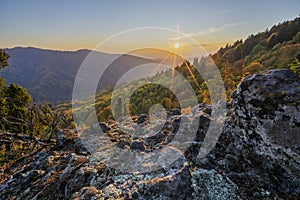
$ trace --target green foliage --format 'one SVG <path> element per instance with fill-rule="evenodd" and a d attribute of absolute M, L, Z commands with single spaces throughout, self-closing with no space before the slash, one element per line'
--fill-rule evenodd
<path fill-rule="evenodd" d="M 9 57 L 9 55 L 4 51 L 6 50 L 0 49 L 0 69 L 2 69 L 7 66 L 9 66 L 8 61 L 7 61 Z"/>
<path fill-rule="evenodd" d="M 136 90 L 131 97 L 130 102 L 131 107 L 130 108 L 130 112 L 133 114 L 137 114 L 148 113 L 151 106 L 155 104 L 160 104 L 162 105 L 168 110 L 176 107 L 176 105 L 173 106 L 172 102 L 176 102 L 177 100 L 174 94 L 167 88 L 161 85 L 155 84 L 146 84 Z M 159 77 L 158 75 L 157 78 Z"/>
<path fill-rule="evenodd" d="M 130 97 L 129 105 L 127 105 L 129 109 L 130 115 L 143 114 L 148 114 L 151 107 L 156 104 L 164 106 L 166 110 L 177 108 L 180 108 L 178 100 L 174 93 L 170 89 L 163 86 L 164 85 L 171 85 L 171 71 L 164 71 L 145 79 L 134 81 L 121 87 L 120 91 L 114 91 L 116 96 L 128 94 L 133 88 L 137 88 Z M 96 107 L 97 116 L 99 121 L 106 121 L 113 118 L 111 107 L 111 94 L 113 89 L 112 87 L 99 91 L 96 95 L 96 101 L 94 105 L 90 99 L 76 102 L 79 106 L 76 111 L 78 113 L 79 121 L 86 122 L 85 124 L 80 124 L 80 126 L 89 126 L 92 124 L 98 122 L 92 122 L 92 116 L 85 116 Z M 189 62 L 185 61 L 182 65 L 176 67 L 175 70 L 184 76 L 194 90 L 200 102 L 204 102 L 209 103 L 210 102 L 208 89 L 202 77 L 194 66 L 192 66 Z M 189 105 L 190 100 L 190 95 L 182 82 L 181 83 L 176 75 L 174 81 L 178 93 L 187 100 L 183 104 Z M 116 106 L 116 111 L 115 115 L 119 116 L 123 116 L 124 110 L 124 106 L 126 106 L 121 98 L 117 98 L 112 104 Z M 70 103 L 65 103 L 58 105 L 59 109 L 71 112 L 72 107 Z M 155 82 L 153 83 L 144 84 L 148 81 Z M 153 84 L 156 82 L 164 83 L 162 84 Z M 209 69 L 207 69 L 206 74 L 210 73 Z M 202 59 L 203 68 L 205 64 Z M 192 71 L 194 78 L 190 75 Z M 200 88 L 196 85 L 200 83 Z"/>
<path fill-rule="evenodd" d="M 283 68 L 288 69 L 290 68 L 289 64 L 296 58 L 300 59 L 300 18 L 298 17 L 292 21 L 288 21 L 274 26 L 270 29 L 255 35 L 250 35 L 243 43 L 240 39 L 231 45 L 227 45 L 214 54 L 212 56 L 215 62 L 221 71 L 227 92 L 228 100 L 231 93 L 244 76 L 266 70 L 271 69 Z"/>
<path fill-rule="evenodd" d="M 5 130 L 16 133 L 20 133 L 21 132 L 26 133 L 25 124 L 22 122 L 26 121 L 27 113 L 27 104 L 32 101 L 31 100 L 31 96 L 27 93 L 26 89 L 25 89 L 18 85 L 14 84 L 9 84 L 11 85 L 7 86 L 2 97 L 2 101 L 6 103 L 2 104 L 2 106 L 4 106 L 2 109 L 6 110 L 5 115 L 2 115 L 2 117 L 5 117 L 8 122 L 5 127 Z"/>
<path fill-rule="evenodd" d="M 292 70 L 292 71 L 300 76 L 300 61 L 297 59 L 296 59 L 288 66 L 290 66 L 290 70 Z"/>
<path fill-rule="evenodd" d="M 252 63 L 248 65 L 248 66 L 244 68 L 244 74 L 254 74 L 260 71 L 261 71 L 262 65 L 258 62 L 252 62 Z"/>
<path fill-rule="evenodd" d="M 20 157 L 30 153 L 37 147 L 38 140 L 45 140 L 49 141 L 52 137 L 54 133 L 60 129 L 69 128 L 73 128 L 74 124 L 70 113 L 62 110 L 57 110 L 50 105 L 46 103 L 39 105 L 32 101 L 31 97 L 28 93 L 27 90 L 18 85 L 13 83 L 9 85 L 5 84 L 4 80 L 0 77 L 0 153 L 0 165 L 10 162 Z M 2 49 L 0 52 L 1 68 L 8 65 L 7 60 L 9 56 Z"/>

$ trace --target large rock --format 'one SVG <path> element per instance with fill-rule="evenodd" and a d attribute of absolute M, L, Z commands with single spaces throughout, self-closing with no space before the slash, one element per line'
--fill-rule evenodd
<path fill-rule="evenodd" d="M 192 186 L 194 191 L 193 196 L 195 200 L 224 200 L 222 199 L 231 200 L 235 200 L 240 199 L 239 195 L 238 194 L 238 187 L 228 178 L 216 173 L 216 171 L 212 170 L 199 169 L 199 170 L 194 171 L 192 174 Z"/>
<path fill-rule="evenodd" d="M 273 70 L 261 74 L 253 75 L 246 77 L 239 85 L 237 89 L 233 94 L 231 117 L 227 120 L 222 134 L 216 146 L 207 157 L 195 163 L 200 167 L 215 170 L 222 173 L 238 185 L 240 194 L 244 199 L 287 198 L 294 198 L 299 197 L 300 191 L 300 156 L 299 158 L 300 136 L 299 122 L 300 112 L 300 77 L 288 70 Z"/>
<path fill-rule="evenodd" d="M 115 122 L 101 125 L 105 132 L 98 138 L 99 134 L 95 128 L 92 135 L 88 130 L 82 133 L 81 138 L 63 131 L 57 137 L 57 144 L 50 144 L 26 157 L 18 160 L 2 171 L 0 183 L 0 199 L 172 199 L 299 199 L 300 193 L 300 158 L 299 154 L 300 114 L 300 77 L 288 70 L 275 70 L 246 77 L 240 84 L 233 94 L 231 105 L 225 105 L 228 111 L 222 133 L 216 145 L 208 155 L 201 159 L 197 156 L 206 136 L 208 128 L 216 119 L 210 116 L 218 106 L 201 104 L 192 109 L 193 115 L 183 115 L 178 112 L 168 115 L 161 131 L 153 131 L 146 115 L 133 116 L 137 127 L 148 127 L 139 135 L 133 132 L 120 130 Z M 134 152 L 134 155 L 154 155 L 150 154 L 164 149 L 167 155 L 161 155 L 142 163 L 141 167 L 154 170 L 130 172 L 118 170 L 104 161 L 110 156 L 119 163 L 123 158 L 135 163 L 136 159 L 142 156 L 132 157 L 132 160 L 108 152 L 118 153 L 118 149 L 124 152 Z M 180 125 L 188 126 L 186 122 L 193 122 L 192 126 L 196 125 L 198 129 L 185 152 L 176 149 L 167 151 L 166 145 L 171 144 L 173 140 L 181 130 Z M 83 145 L 90 141 L 95 146 L 92 150 L 97 152 L 90 155 L 89 149 Z M 170 158 L 172 162 L 165 165 L 165 161 Z M 84 136 L 88 136 L 85 141 L 80 139 Z M 103 142 L 103 146 L 97 146 L 99 142 Z M 187 131 L 189 126 L 182 129 Z M 185 135 L 179 135 L 184 139 Z"/>
<path fill-rule="evenodd" d="M 300 79 L 298 75 L 289 70 L 273 70 L 264 73 L 246 77 L 239 85 L 237 89 L 233 94 L 233 104 L 235 108 L 235 112 L 239 122 L 240 127 L 250 131 L 254 129 L 255 132 L 259 132 L 262 137 L 272 143 L 288 148 L 292 149 L 299 154 L 300 152 L 300 112 L 299 114 L 300 106 Z"/>

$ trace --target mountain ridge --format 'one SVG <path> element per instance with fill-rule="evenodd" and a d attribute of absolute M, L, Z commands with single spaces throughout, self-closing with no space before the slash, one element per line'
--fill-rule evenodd
<path fill-rule="evenodd" d="M 84 49 L 73 51 L 61 51 L 57 50 L 41 49 L 33 47 L 14 47 L 16 48 L 6 49 L 7 53 L 10 54 L 9 62 L 10 66 L 1 71 L 1 76 L 9 83 L 13 82 L 25 87 L 37 102 L 48 101 L 54 103 L 60 101 L 69 100 L 71 99 L 73 84 L 78 70 L 81 64 L 89 53 L 94 52 L 99 59 L 97 60 L 108 59 L 113 56 L 119 56 L 119 54 L 112 54 Z M 119 69 L 115 71 L 108 71 L 104 74 L 103 85 L 98 89 L 101 89 L 111 85 L 116 81 L 118 77 L 133 67 L 137 64 L 148 63 L 149 59 L 144 58 L 133 55 L 120 55 L 119 62 L 112 68 Z M 122 65 L 119 64 L 123 61 Z"/>

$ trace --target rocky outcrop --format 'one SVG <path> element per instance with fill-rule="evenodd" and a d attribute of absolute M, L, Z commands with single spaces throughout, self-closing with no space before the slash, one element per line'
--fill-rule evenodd
<path fill-rule="evenodd" d="M 231 103 L 226 104 L 227 113 L 221 134 L 214 148 L 203 158 L 197 157 L 212 121 L 212 112 L 219 105 L 208 105 L 200 104 L 192 109 L 192 114 L 184 115 L 178 110 L 173 110 L 167 114 L 167 119 L 161 130 L 150 134 L 151 130 L 144 132 L 140 129 L 141 135 L 122 131 L 114 121 L 99 124 L 104 130 L 103 137 L 108 145 L 102 147 L 103 151 L 96 153 L 90 154 L 81 139 L 75 133 L 65 132 L 58 137 L 56 143 L 42 149 L 38 152 L 17 161 L 5 170 L 1 177 L 0 195 L 1 199 L 205 199 L 298 199 L 300 195 L 300 77 L 288 70 L 274 70 L 263 73 L 249 76 L 244 79 L 233 94 Z M 137 155 L 148 155 L 172 143 L 176 135 L 180 134 L 180 126 L 186 122 L 193 120 L 199 118 L 199 125 L 192 142 L 168 165 L 159 165 L 166 159 L 175 155 L 156 157 L 156 163 L 144 163 L 143 167 L 154 165 L 161 166 L 154 170 L 130 172 L 119 170 L 108 165 L 101 159 L 110 149 L 112 144 L 127 152 L 133 152 Z M 150 119 L 145 115 L 132 117 L 138 128 L 147 127 Z M 91 131 L 97 133 L 97 129 Z"/>
<path fill-rule="evenodd" d="M 217 173 L 213 170 L 198 169 L 192 173 L 192 186 L 194 191 L 193 194 L 194 199 L 198 200 L 207 199 L 222 200 L 224 199 L 229 200 L 233 200 L 240 199 L 238 192 L 238 187 L 229 179 Z"/>
<path fill-rule="evenodd" d="M 202 168 L 213 169 L 227 177 L 239 186 L 239 192 L 243 198 L 252 199 L 276 198 L 283 197 L 288 199 L 299 197 L 300 191 L 300 164 L 299 160 L 300 134 L 299 128 L 300 106 L 300 77 L 288 70 L 273 70 L 264 73 L 246 77 L 239 85 L 237 89 L 233 94 L 232 107 L 230 117 L 226 123 L 222 134 L 215 148 L 205 159 L 198 161 L 197 165 Z"/>

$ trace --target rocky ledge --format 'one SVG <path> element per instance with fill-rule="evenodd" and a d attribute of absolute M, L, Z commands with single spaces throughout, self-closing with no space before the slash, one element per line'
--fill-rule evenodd
<path fill-rule="evenodd" d="M 120 148 L 146 155 L 170 143 L 175 136 L 182 120 L 191 120 L 199 116 L 199 126 L 193 142 L 189 144 L 188 148 L 173 162 L 169 165 L 152 171 L 126 173 L 107 165 L 99 159 L 101 152 L 92 154 L 86 149 L 80 137 L 69 131 L 64 132 L 58 136 L 56 144 L 51 145 L 42 149 L 38 152 L 18 160 L 1 174 L 0 199 L 165 199 L 300 199 L 300 191 L 300 80 L 299 76 L 288 70 L 273 70 L 267 72 L 246 77 L 239 85 L 237 89 L 232 95 L 232 103 L 226 103 L 227 114 L 221 135 L 213 149 L 203 159 L 197 156 L 205 135 L 212 120 L 211 113 L 215 106 L 202 104 L 195 107 L 192 115 L 181 114 L 179 110 L 173 110 L 168 113 L 166 122 L 160 131 L 145 138 L 134 137 L 130 134 L 120 130 L 114 121 L 100 124 L 106 138 Z M 137 126 L 143 126 L 148 123 L 148 116 L 142 115 L 134 117 Z M 166 157 L 158 158 L 157 162 L 163 161 Z"/>

